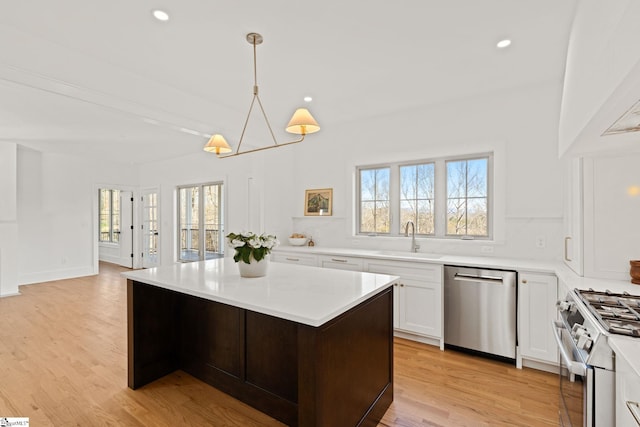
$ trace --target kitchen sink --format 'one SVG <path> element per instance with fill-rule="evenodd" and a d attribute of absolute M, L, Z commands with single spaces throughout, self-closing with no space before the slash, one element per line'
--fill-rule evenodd
<path fill-rule="evenodd" d="M 374 251 L 375 254 L 387 256 L 392 257 L 407 258 L 430 259 L 438 259 L 442 257 L 440 254 L 426 253 L 403 251 L 393 251 L 383 250 L 381 251 Z"/>

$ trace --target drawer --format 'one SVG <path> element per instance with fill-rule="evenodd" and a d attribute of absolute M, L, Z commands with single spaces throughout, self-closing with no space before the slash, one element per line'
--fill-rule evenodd
<path fill-rule="evenodd" d="M 353 257 L 349 257 L 334 255 L 324 255 L 319 257 L 319 266 L 325 268 L 330 268 L 346 270 L 357 271 L 364 271 L 364 263 L 362 258 Z"/>
<path fill-rule="evenodd" d="M 367 264 L 367 271 L 373 273 L 395 275 L 400 276 L 403 278 L 412 279 L 434 283 L 441 284 L 443 280 L 443 270 L 442 265 L 437 264 L 397 261 L 378 260 L 370 259 Z"/>
<path fill-rule="evenodd" d="M 272 261 L 286 263 L 303 265 L 312 266 L 318 266 L 317 256 L 313 255 L 292 253 L 280 253 L 272 253 L 270 257 Z"/>

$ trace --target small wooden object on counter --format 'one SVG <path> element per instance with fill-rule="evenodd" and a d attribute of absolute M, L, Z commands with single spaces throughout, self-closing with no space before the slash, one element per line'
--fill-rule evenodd
<path fill-rule="evenodd" d="M 640 284 L 640 260 L 631 260 L 630 263 L 630 270 L 631 282 L 635 284 Z"/>
<path fill-rule="evenodd" d="M 309 237 L 308 246 L 310 247 L 314 247 L 315 245 L 314 240 L 313 242 L 312 236 Z"/>

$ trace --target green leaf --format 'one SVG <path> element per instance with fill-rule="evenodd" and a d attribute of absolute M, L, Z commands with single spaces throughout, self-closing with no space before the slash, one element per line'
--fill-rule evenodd
<path fill-rule="evenodd" d="M 251 248 L 247 246 L 242 246 L 244 247 L 240 248 L 242 251 L 242 258 L 243 262 L 247 263 L 248 265 L 250 262 Z"/>
<path fill-rule="evenodd" d="M 265 255 L 265 249 L 267 248 L 260 247 L 262 248 L 253 249 L 254 253 L 253 253 L 255 261 L 259 261 L 263 259 Z"/>

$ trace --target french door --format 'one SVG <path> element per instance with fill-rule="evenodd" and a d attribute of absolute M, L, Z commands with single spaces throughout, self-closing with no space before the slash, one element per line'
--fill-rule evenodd
<path fill-rule="evenodd" d="M 178 260 L 185 262 L 223 257 L 224 248 L 223 205 L 223 183 L 219 182 L 198 185 L 178 187 L 178 234 L 177 238 L 178 244 Z"/>
<path fill-rule="evenodd" d="M 159 205 L 159 198 L 157 189 L 151 189 L 142 191 L 142 223 L 141 227 L 142 231 L 142 268 L 149 268 L 157 266 L 159 262 L 159 228 L 160 226 L 158 209 Z"/>

